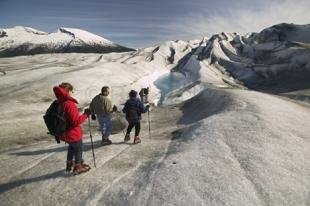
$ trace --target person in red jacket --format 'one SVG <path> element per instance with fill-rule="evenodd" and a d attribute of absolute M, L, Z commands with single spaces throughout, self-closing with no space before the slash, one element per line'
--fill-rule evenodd
<path fill-rule="evenodd" d="M 66 171 L 69 173 L 74 165 L 73 173 L 78 174 L 89 171 L 91 166 L 83 164 L 82 155 L 82 150 L 83 144 L 82 140 L 83 136 L 83 132 L 81 126 L 82 123 L 89 117 L 90 113 L 90 109 L 85 109 L 84 113 L 80 115 L 76 104 L 78 104 L 77 100 L 72 97 L 71 94 L 73 90 L 73 86 L 69 83 L 63 83 L 58 86 L 54 87 L 53 90 L 57 99 L 58 103 L 62 106 L 66 120 L 68 124 L 68 129 L 64 134 L 59 137 L 59 139 L 65 141 L 68 145 L 67 162 Z M 75 161 L 72 160 L 74 156 Z"/>

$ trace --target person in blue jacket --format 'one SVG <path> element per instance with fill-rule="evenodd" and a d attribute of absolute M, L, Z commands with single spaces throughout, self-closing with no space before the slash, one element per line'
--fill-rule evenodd
<path fill-rule="evenodd" d="M 124 141 L 126 142 L 130 140 L 130 133 L 134 126 L 135 127 L 135 131 L 134 144 L 140 143 L 141 139 L 139 138 L 140 128 L 141 114 L 146 112 L 148 111 L 150 106 L 149 105 L 145 106 L 144 105 L 137 96 L 137 92 L 133 90 L 132 89 L 129 93 L 129 98 L 126 102 L 124 107 L 122 111 L 126 114 L 126 121 L 127 119 L 129 125 L 128 126 Z"/>

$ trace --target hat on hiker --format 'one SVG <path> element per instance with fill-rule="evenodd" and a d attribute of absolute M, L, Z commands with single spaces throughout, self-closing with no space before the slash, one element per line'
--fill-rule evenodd
<path fill-rule="evenodd" d="M 129 93 L 129 97 L 132 97 L 133 98 L 137 96 L 137 92 L 135 90 L 131 90 Z"/>

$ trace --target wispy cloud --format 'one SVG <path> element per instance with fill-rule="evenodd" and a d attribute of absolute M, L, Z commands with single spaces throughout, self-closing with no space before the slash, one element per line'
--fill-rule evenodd
<path fill-rule="evenodd" d="M 308 10 L 310 7 L 310 0 L 299 0 L 298 2 L 291 0 L 274 0 L 272 1 L 267 1 L 254 8 L 246 4 L 237 8 L 223 8 L 215 9 L 211 11 L 206 9 L 200 8 L 201 12 L 193 13 L 193 12 L 181 17 L 173 18 L 160 19 L 160 21 L 154 21 L 149 24 L 142 22 L 138 25 L 136 21 L 131 22 L 129 21 L 119 22 L 118 26 L 121 26 L 124 30 L 124 34 L 128 34 L 130 37 L 131 28 L 137 31 L 141 31 L 140 36 L 146 35 L 141 45 L 149 45 L 152 43 L 157 41 L 157 43 L 169 40 L 182 39 L 200 39 L 205 36 L 209 37 L 214 34 L 222 32 L 237 32 L 242 34 L 250 32 L 258 32 L 267 27 L 281 23 L 310 24 L 310 13 Z"/>
<path fill-rule="evenodd" d="M 170 29 L 173 28 L 181 33 L 183 37 L 187 36 L 189 38 L 203 36 L 209 36 L 216 33 L 225 32 L 236 32 L 241 33 L 254 32 L 258 32 L 267 27 L 276 24 L 285 22 L 287 23 L 306 24 L 310 24 L 310 14 L 309 10 L 310 6 L 310 1 L 308 0 L 291 1 L 287 0 L 275 0 L 268 2 L 260 8 L 250 9 L 246 6 L 233 10 L 228 8 L 225 9 L 225 15 L 214 10 L 212 14 L 208 11 L 196 14 L 192 13 L 178 21 L 174 22 L 171 22 L 165 26 Z M 175 37 L 179 36 L 175 33 Z"/>

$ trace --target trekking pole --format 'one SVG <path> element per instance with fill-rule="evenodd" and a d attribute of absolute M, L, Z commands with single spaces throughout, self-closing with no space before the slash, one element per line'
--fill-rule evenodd
<path fill-rule="evenodd" d="M 91 130 L 90 119 L 89 117 L 88 120 L 89 130 L 91 142 L 92 152 L 93 156 L 94 166 L 96 169 L 96 165 L 95 156 L 93 142 Z"/>
<path fill-rule="evenodd" d="M 125 138 L 126 134 L 123 128 L 122 130 Z"/>
<path fill-rule="evenodd" d="M 118 115 L 118 119 L 120 123 L 121 128 L 122 126 L 121 117 L 121 115 Z M 124 136 L 126 136 L 124 129 L 122 127 L 122 133 L 123 131 Z"/>
<path fill-rule="evenodd" d="M 148 119 L 149 133 L 149 139 L 151 139 L 151 135 L 150 134 L 151 130 L 150 121 L 150 113 L 148 109 Z"/>

